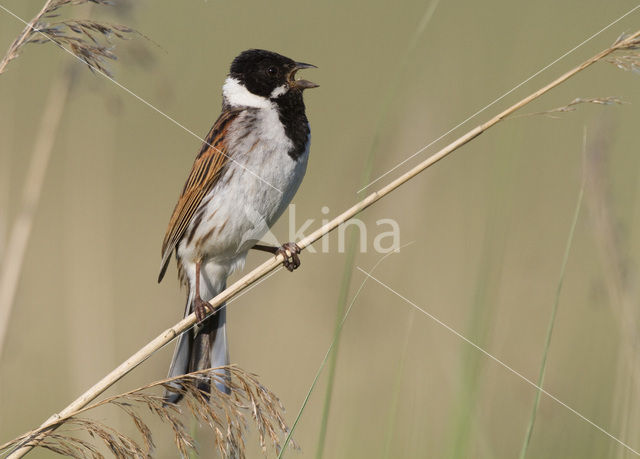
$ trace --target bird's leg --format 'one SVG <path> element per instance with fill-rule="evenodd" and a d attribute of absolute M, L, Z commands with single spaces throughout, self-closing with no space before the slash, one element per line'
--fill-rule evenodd
<path fill-rule="evenodd" d="M 277 253 L 278 247 L 257 244 L 252 247 L 252 249 L 253 249 L 266 252 L 273 254 Z"/>
<path fill-rule="evenodd" d="M 297 244 L 293 242 L 288 242 L 279 247 L 268 246 L 257 244 L 253 246 L 253 249 L 264 251 L 274 254 L 276 256 L 282 254 L 284 257 L 283 265 L 287 270 L 292 271 L 298 268 L 301 263 L 298 254 L 302 251 Z"/>
<path fill-rule="evenodd" d="M 210 304 L 202 299 L 200 295 L 200 273 L 201 263 L 199 260 L 196 264 L 195 294 L 193 302 L 193 308 L 196 315 L 197 321 L 200 322 L 204 320 L 211 309 Z"/>

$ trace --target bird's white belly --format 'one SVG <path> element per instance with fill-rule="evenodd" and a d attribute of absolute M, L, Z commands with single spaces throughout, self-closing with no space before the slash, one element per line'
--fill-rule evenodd
<path fill-rule="evenodd" d="M 243 266 L 248 250 L 263 237 L 290 203 L 300 184 L 306 170 L 309 142 L 305 151 L 296 161 L 287 154 L 291 147 L 291 142 L 282 129 L 278 133 L 279 123 L 274 125 L 271 113 L 260 113 L 261 121 L 256 128 L 255 121 L 248 135 L 241 124 L 237 134 L 237 142 L 231 146 L 232 151 L 241 152 L 232 156 L 224 173 L 209 193 L 203 198 L 201 206 L 196 212 L 185 233 L 193 237 L 184 237 L 177 249 L 184 261 L 196 262 L 202 260 L 205 270 L 223 270 L 230 274 Z"/>

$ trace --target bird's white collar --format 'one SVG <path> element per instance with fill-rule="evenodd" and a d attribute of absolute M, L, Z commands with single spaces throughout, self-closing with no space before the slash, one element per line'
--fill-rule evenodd
<path fill-rule="evenodd" d="M 232 106 L 242 106 L 256 108 L 268 108 L 272 107 L 272 102 L 266 98 L 252 93 L 236 79 L 228 76 L 223 86 L 223 97 L 228 104 Z"/>

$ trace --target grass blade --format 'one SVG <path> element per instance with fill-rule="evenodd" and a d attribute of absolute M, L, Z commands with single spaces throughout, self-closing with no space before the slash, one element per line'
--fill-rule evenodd
<path fill-rule="evenodd" d="M 338 300 L 336 314 L 336 324 L 334 330 L 334 344 L 330 362 L 328 380 L 316 453 L 315 458 L 319 459 L 323 458 L 327 430 L 334 385 L 339 346 L 339 335 L 344 314 L 348 293 L 350 289 L 352 274 L 354 269 L 357 243 L 357 237 L 355 229 L 351 227 L 347 246 L 347 250 L 343 275 Z M 374 136 L 362 176 L 362 187 L 370 181 L 380 136 L 392 103 L 396 99 L 397 89 L 402 86 L 399 83 L 406 70 L 410 58 L 418 44 L 421 36 L 435 12 L 440 0 L 431 0 L 428 5 L 407 47 L 395 78 L 392 82 L 383 102 L 380 116 L 374 132 Z"/>
<path fill-rule="evenodd" d="M 294 431 L 298 423 L 314 389 L 317 384 L 320 375 L 339 338 L 340 333 L 349 314 L 356 300 L 363 289 L 369 277 L 365 277 L 365 278 L 359 287 L 350 303 L 344 315 L 338 324 L 338 329 L 326 353 L 324 358 L 319 367 L 297 415 L 295 420 L 283 444 L 283 446 L 279 454 L 278 459 L 282 458 L 291 439 Z M 369 274 L 373 273 L 380 263 L 392 254 L 397 253 L 404 248 L 414 243 L 412 241 L 402 246 L 398 250 L 386 254 L 378 260 L 369 272 Z"/>
<path fill-rule="evenodd" d="M 580 211 L 582 204 L 584 193 L 584 181 L 583 179 L 580 189 L 564 253 L 554 302 L 547 330 L 540 370 L 537 382 L 537 387 L 543 387 L 547 360 L 554 327 L 559 304 L 560 294 L 561 294 L 566 272 L 566 268 Z M 541 393 L 539 388 L 536 393 L 532 410 L 527 429 L 520 454 L 520 459 L 525 459 L 530 443 L 536 419 Z"/>
<path fill-rule="evenodd" d="M 415 309 L 412 309 L 409 313 L 409 318 L 407 324 L 407 329 L 405 335 L 405 340 L 402 353 L 396 371 L 396 381 L 395 381 L 391 404 L 387 418 L 388 420 L 385 438 L 385 442 L 383 458 L 390 458 L 392 440 L 397 420 L 398 406 L 402 385 L 403 376 L 409 347 L 409 343 L 415 315 Z"/>

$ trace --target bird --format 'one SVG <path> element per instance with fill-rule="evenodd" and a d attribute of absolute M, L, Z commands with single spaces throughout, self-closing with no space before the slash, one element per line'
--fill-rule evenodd
<path fill-rule="evenodd" d="M 173 378 L 195 371 L 228 365 L 229 358 L 225 303 L 212 311 L 208 302 L 226 288 L 227 278 L 234 272 L 242 269 L 249 250 L 254 249 L 284 256 L 283 264 L 290 272 L 300 266 L 299 248 L 294 242 L 273 246 L 258 243 L 288 206 L 298 189 L 306 172 L 310 146 L 310 130 L 303 99 L 303 91 L 319 86 L 307 80 L 295 78 L 300 69 L 317 68 L 311 64 L 296 61 L 275 52 L 261 49 L 250 49 L 240 53 L 231 63 L 230 70 L 222 88 L 222 111 L 199 150 L 171 217 L 162 245 L 162 259 L 158 282 L 162 281 L 171 258 L 175 254 L 179 281 L 188 290 L 184 316 L 195 312 L 198 324 L 178 337 L 167 378 Z M 212 378 L 217 389 L 229 394 L 229 371 L 216 370 L 214 375 L 205 375 L 198 380 L 198 389 L 210 396 Z M 182 397 L 181 384 L 174 380 L 163 396 L 166 403 L 178 403 Z"/>

